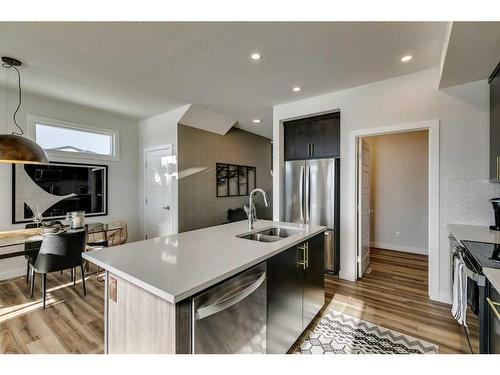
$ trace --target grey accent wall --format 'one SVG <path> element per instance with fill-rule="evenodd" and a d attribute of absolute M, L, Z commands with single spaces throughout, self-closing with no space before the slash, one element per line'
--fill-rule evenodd
<path fill-rule="evenodd" d="M 217 162 L 242 165 L 255 166 L 257 175 L 257 187 L 263 188 L 271 200 L 272 196 L 271 155 L 271 140 L 236 128 L 232 129 L 224 136 L 178 124 L 178 230 L 182 232 L 217 225 L 227 222 L 227 210 L 241 207 L 248 202 L 248 196 L 234 197 L 216 197 L 216 181 L 215 170 Z M 258 217 L 268 219 L 272 218 L 272 207 L 264 208 L 261 196 L 255 199 Z"/>

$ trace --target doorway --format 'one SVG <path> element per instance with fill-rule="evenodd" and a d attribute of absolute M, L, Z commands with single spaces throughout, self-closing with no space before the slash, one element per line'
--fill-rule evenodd
<path fill-rule="evenodd" d="M 428 294 L 431 300 L 448 302 L 445 295 L 440 295 L 439 280 L 440 269 L 439 258 L 439 142 L 439 119 L 426 121 L 394 125 L 351 131 L 349 135 L 348 178 L 348 198 L 347 202 L 349 217 L 346 218 L 355 230 L 347 234 L 346 243 L 352 252 L 352 268 L 354 276 L 351 280 L 358 279 L 360 252 L 360 229 L 364 232 L 366 238 L 366 221 L 364 228 L 361 227 L 358 213 L 360 208 L 358 204 L 360 196 L 358 185 L 360 179 L 359 172 L 359 163 L 360 139 L 371 136 L 428 130 L 428 197 L 427 201 L 428 213 L 427 217 L 428 239 Z M 368 269 L 369 262 L 367 258 L 363 268 Z M 366 248 L 368 242 L 365 238 L 364 244 Z"/>
<path fill-rule="evenodd" d="M 144 179 L 145 183 L 144 190 L 145 199 L 144 206 L 144 238 L 146 239 L 169 235 L 173 233 L 173 219 L 172 215 L 173 209 L 173 201 L 172 197 L 173 181 L 175 169 L 175 156 L 172 155 L 172 145 L 167 145 L 145 150 L 144 158 L 145 162 L 145 172 Z"/>
<path fill-rule="evenodd" d="M 428 130 L 392 133 L 359 138 L 358 181 L 358 279 L 371 270 L 371 250 L 383 251 L 390 259 L 391 256 L 405 258 L 407 254 L 419 255 L 419 257 L 407 256 L 409 268 L 419 258 L 422 264 L 427 264 L 428 248 L 428 134 Z M 427 280 L 424 280 L 425 288 L 427 293 Z M 427 274 L 427 268 L 421 272 Z M 402 273 L 409 271 L 401 269 Z"/>

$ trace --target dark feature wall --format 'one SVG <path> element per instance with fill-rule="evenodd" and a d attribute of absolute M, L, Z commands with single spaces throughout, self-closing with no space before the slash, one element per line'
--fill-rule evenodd
<path fill-rule="evenodd" d="M 178 232 L 182 232 L 227 223 L 227 210 L 241 207 L 248 202 L 248 196 L 226 197 L 216 197 L 216 162 L 240 165 L 256 166 L 257 180 L 256 186 L 264 189 L 272 200 L 271 151 L 271 140 L 236 128 L 231 129 L 225 136 L 178 124 L 178 206 Z M 260 195 L 255 198 L 258 218 L 272 219 L 272 207 L 265 208 Z"/>

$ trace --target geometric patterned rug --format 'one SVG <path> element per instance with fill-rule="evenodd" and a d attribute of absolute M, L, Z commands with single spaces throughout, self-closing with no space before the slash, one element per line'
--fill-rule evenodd
<path fill-rule="evenodd" d="M 331 309 L 321 320 L 316 327 L 309 335 L 298 349 L 296 354 L 439 354 L 439 346 L 374 324 Z"/>

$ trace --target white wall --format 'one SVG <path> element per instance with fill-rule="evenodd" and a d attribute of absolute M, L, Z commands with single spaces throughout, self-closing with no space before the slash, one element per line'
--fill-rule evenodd
<path fill-rule="evenodd" d="M 439 69 L 436 68 L 362 86 L 281 105 L 274 107 L 273 116 L 274 164 L 275 177 L 273 182 L 274 202 L 273 217 L 279 219 L 282 206 L 283 168 L 283 130 L 282 121 L 288 119 L 302 117 L 335 110 L 341 110 L 341 159 L 347 162 L 349 131 L 434 119 L 440 119 L 440 214 L 439 295 L 433 297 L 442 301 L 450 301 L 449 265 L 448 242 L 445 218 L 445 181 L 450 178 L 486 178 L 489 173 L 489 90 L 486 80 L 439 90 Z M 348 169 L 346 162 L 341 163 L 341 277 L 351 280 L 355 280 L 355 229 L 348 219 L 350 215 L 345 197 L 349 195 Z"/>
<path fill-rule="evenodd" d="M 23 93 L 23 101 L 21 109 L 18 115 L 18 121 L 26 132 L 26 118 L 27 114 L 110 129 L 119 131 L 120 145 L 120 162 L 77 159 L 58 159 L 58 161 L 65 161 L 79 163 L 98 163 L 109 165 L 108 188 L 109 195 L 108 206 L 109 215 L 89 218 L 87 222 L 109 222 L 115 220 L 126 220 L 129 227 L 129 240 L 133 241 L 138 239 L 138 227 L 139 223 L 137 215 L 138 205 L 137 199 L 138 191 L 138 170 L 137 155 L 138 151 L 137 132 L 137 120 L 117 114 L 42 96 Z M 24 224 L 11 225 L 11 203 L 12 197 L 11 164 L 0 164 L 0 231 L 24 228 Z M 25 263 L 24 258 L 14 258 L 0 261 L 0 279 L 18 276 L 25 272 Z M 0 87 L 0 133 L 10 133 L 14 129 L 10 126 L 12 113 L 6 109 L 7 95 L 5 89 Z M 11 93 L 12 107 L 15 103 L 15 95 Z M 8 127 L 5 121 L 9 118 Z"/>
<path fill-rule="evenodd" d="M 409 132 L 373 136 L 364 138 L 371 147 L 371 208 L 373 212 L 371 219 L 371 243 L 373 247 L 427 255 L 428 248 L 428 131 L 413 131 Z"/>
<path fill-rule="evenodd" d="M 179 121 L 191 105 L 186 105 L 172 110 L 143 120 L 139 122 L 139 148 L 138 152 L 139 160 L 139 224 L 140 238 L 144 238 L 144 168 L 145 164 L 144 159 L 144 153 L 146 149 L 153 147 L 172 144 L 173 155 L 177 156 L 177 126 Z M 176 234 L 178 226 L 178 196 L 177 189 L 178 187 L 177 178 L 173 178 L 173 188 L 172 186 L 173 203 L 171 208 L 171 212 L 173 219 L 173 230 Z"/>

